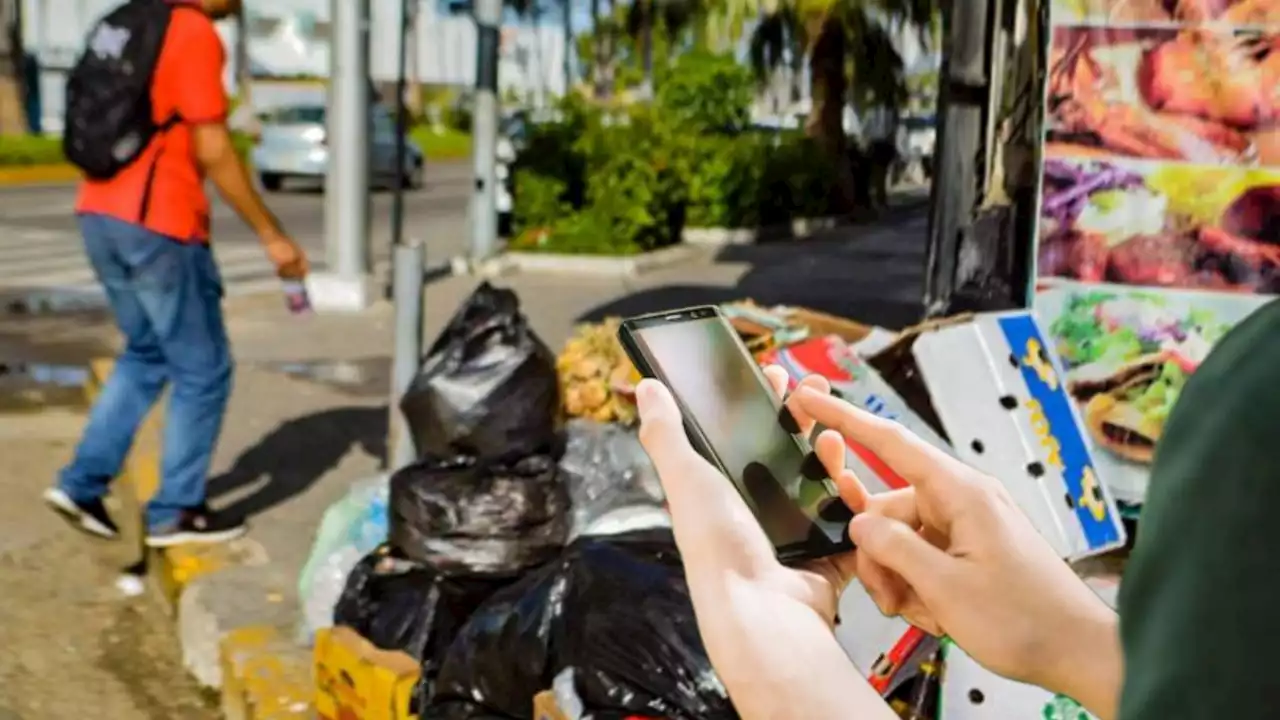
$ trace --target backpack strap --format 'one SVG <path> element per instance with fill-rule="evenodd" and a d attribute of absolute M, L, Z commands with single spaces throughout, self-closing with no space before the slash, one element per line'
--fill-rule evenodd
<path fill-rule="evenodd" d="M 142 200 L 140 206 L 138 223 L 144 226 L 148 215 L 153 187 L 160 158 L 164 150 L 167 131 L 180 123 L 182 119 L 179 113 L 173 113 L 157 127 L 153 140 L 157 145 L 155 154 L 152 158 L 144 184 Z"/>

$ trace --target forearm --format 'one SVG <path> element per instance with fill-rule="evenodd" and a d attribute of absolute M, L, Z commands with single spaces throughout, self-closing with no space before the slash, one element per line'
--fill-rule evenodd
<path fill-rule="evenodd" d="M 262 200 L 252 183 L 248 170 L 243 161 L 234 152 L 215 158 L 205 166 L 206 175 L 218 190 L 221 196 L 250 228 L 261 238 L 281 233 L 281 228 L 277 220 Z"/>
<path fill-rule="evenodd" d="M 1046 670 L 1044 682 L 1039 683 L 1047 689 L 1071 697 L 1101 720 L 1112 720 L 1116 717 L 1124 674 L 1124 666 L 1117 615 L 1100 603 L 1098 608 L 1090 608 L 1087 614 L 1073 622 L 1069 632 L 1063 633 L 1063 646 L 1047 650 L 1056 660 L 1055 664 Z"/>
<path fill-rule="evenodd" d="M 827 623 L 810 608 L 790 598 L 779 596 L 742 578 L 729 576 L 718 586 L 691 587 L 696 607 L 707 609 L 698 613 L 699 627 L 709 647 L 718 648 L 711 659 L 739 713 L 745 720 L 781 720 L 795 718 L 818 720 L 894 718 L 893 713 L 847 657 Z"/>

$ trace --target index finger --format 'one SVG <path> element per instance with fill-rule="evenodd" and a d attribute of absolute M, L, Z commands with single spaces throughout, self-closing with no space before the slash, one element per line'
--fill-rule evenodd
<path fill-rule="evenodd" d="M 921 439 L 897 423 L 866 412 L 840 399 L 801 388 L 794 395 L 794 401 L 810 416 L 822 425 L 837 430 L 848 440 L 861 445 L 884 461 L 892 470 L 914 486 L 920 486 L 940 474 L 963 475 L 969 472 L 968 467 Z"/>

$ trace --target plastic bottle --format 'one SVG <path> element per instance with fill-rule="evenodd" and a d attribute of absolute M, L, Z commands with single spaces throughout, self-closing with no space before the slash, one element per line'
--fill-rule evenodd
<path fill-rule="evenodd" d="M 293 315 L 310 314 L 312 308 L 305 282 L 299 279 L 284 279 L 283 286 L 286 306 Z"/>

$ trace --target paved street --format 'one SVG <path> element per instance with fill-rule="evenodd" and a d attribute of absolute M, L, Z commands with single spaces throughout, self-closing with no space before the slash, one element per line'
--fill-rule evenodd
<path fill-rule="evenodd" d="M 0 187 L 0 299 L 11 303 L 14 297 L 48 293 L 74 295 L 94 291 L 93 275 L 85 260 L 76 221 L 72 212 L 75 194 L 74 185 L 33 187 Z M 429 263 L 441 262 L 465 250 L 467 226 L 467 209 L 471 190 L 469 165 L 456 163 L 429 166 L 426 188 L 406 193 L 406 233 L 428 241 Z M 214 209 L 214 244 L 230 297 L 277 289 L 278 284 L 254 237 L 228 206 L 217 200 Z M 307 248 L 317 269 L 324 268 L 324 193 L 318 189 L 305 188 L 266 195 L 267 202 L 289 232 Z M 374 194 L 371 210 L 372 239 L 375 265 L 388 256 L 392 192 L 382 191 Z"/>

